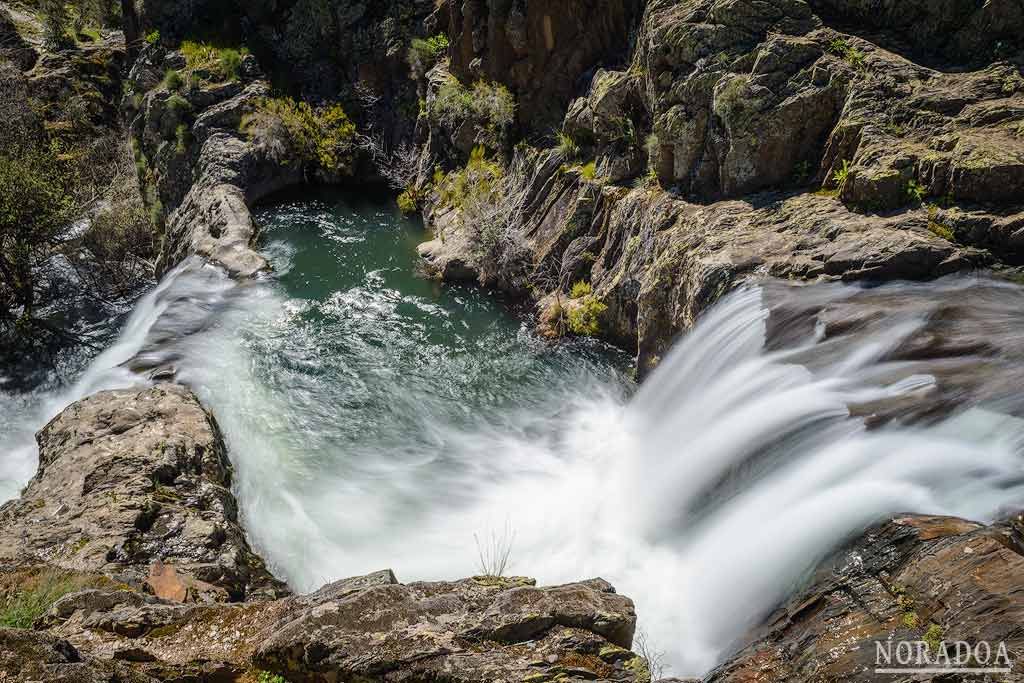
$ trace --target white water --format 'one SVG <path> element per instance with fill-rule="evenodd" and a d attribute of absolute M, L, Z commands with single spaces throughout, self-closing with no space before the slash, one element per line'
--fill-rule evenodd
<path fill-rule="evenodd" d="M 158 288 L 140 302 L 117 344 L 96 360 L 73 388 L 47 402 L 2 445 L 0 479 L 24 483 L 33 472 L 35 453 L 25 436 L 72 401 L 100 389 L 141 383 L 121 364 L 173 365 L 213 410 L 224 431 L 237 472 L 236 489 L 250 537 L 277 572 L 301 591 L 330 580 L 392 566 L 401 580 L 456 578 L 476 572 L 475 536 L 512 528 L 512 570 L 551 583 L 602 575 L 636 601 L 642 627 L 657 649 L 666 651 L 672 675 L 700 675 L 722 660 L 744 631 L 786 596 L 819 559 L 838 543 L 889 514 L 914 511 L 986 519 L 1024 499 L 1019 434 L 1014 424 L 978 409 L 962 413 L 951 423 L 925 428 L 890 428 L 869 432 L 847 407 L 896 396 L 925 395 L 934 390 L 932 377 L 881 363 L 887 352 L 919 330 L 926 316 L 902 316 L 878 331 L 851 341 L 811 372 L 794 360 L 817 340 L 812 336 L 783 352 L 765 353 L 767 307 L 760 287 L 738 291 L 721 302 L 684 338 L 631 400 L 624 399 L 622 388 L 587 375 L 548 389 L 538 401 L 485 420 L 453 420 L 443 405 L 425 401 L 401 408 L 421 412 L 384 441 L 372 439 L 363 448 L 321 436 L 341 406 L 266 381 L 277 335 L 291 336 L 308 303 L 289 299 L 267 282 L 235 286 L 214 269 L 191 260 L 168 275 Z M 393 293 L 383 289 L 328 301 L 372 322 L 394 314 Z M 868 379 L 896 375 L 887 385 Z M 313 354 L 310 364 L 330 362 Z"/>

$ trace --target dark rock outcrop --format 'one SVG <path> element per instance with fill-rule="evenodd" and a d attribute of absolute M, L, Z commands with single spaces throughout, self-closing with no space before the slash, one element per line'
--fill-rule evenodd
<path fill-rule="evenodd" d="M 19 499 L 0 507 L 0 562 L 43 565 L 70 570 L 105 574 L 127 583 L 179 601 L 231 601 L 278 596 L 286 589 L 268 573 L 261 559 L 252 552 L 237 519 L 237 505 L 230 491 L 231 470 L 217 426 L 191 393 L 178 385 L 163 385 L 148 390 L 104 392 L 71 406 L 39 433 L 39 471 Z"/>
<path fill-rule="evenodd" d="M 780 607 L 751 638 L 753 642 L 705 679 L 710 683 L 826 681 L 878 681 L 876 642 L 923 641 L 976 644 L 986 640 L 995 648 L 1001 641 L 1014 662 L 1024 655 L 1024 596 L 1020 595 L 1019 582 L 1024 573 L 1024 548 L 1021 544 L 1021 517 L 988 527 L 959 519 L 911 516 L 892 520 L 869 531 L 825 565 L 805 588 Z M 1016 672 L 999 679 L 1018 681 L 1022 676 Z M 953 680 L 948 673 L 928 680 Z"/>

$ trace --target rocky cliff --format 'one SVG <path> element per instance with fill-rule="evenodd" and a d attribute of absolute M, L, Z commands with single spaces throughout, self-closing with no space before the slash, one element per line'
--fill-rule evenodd
<path fill-rule="evenodd" d="M 568 292 L 576 281 L 589 285 L 601 313 L 595 334 L 637 350 L 642 373 L 654 365 L 674 338 L 727 289 L 745 278 L 770 276 L 809 281 L 923 279 L 995 263 L 1017 265 L 1024 190 L 1024 80 L 1021 75 L 1020 7 L 956 2 L 887 3 L 880 13 L 842 2 L 649 1 L 636 24 L 615 35 L 636 34 L 635 46 L 618 70 L 592 57 L 589 85 L 569 84 L 586 72 L 565 68 L 527 84 L 519 72 L 531 73 L 563 48 L 565 64 L 585 57 L 600 40 L 573 41 L 573 25 L 549 43 L 522 47 L 529 52 L 469 50 L 465 27 L 450 59 L 453 72 L 464 75 L 469 58 L 479 71 L 508 85 L 528 113 L 536 86 L 550 109 L 561 101 L 546 79 L 564 76 L 561 88 L 583 94 L 566 106 L 557 148 L 520 143 L 513 155 L 523 159 L 519 229 L 502 228 L 515 249 L 504 249 L 512 268 L 488 268 L 479 219 L 460 221 L 460 200 L 443 191 L 427 202 L 427 215 L 439 237 L 423 251 L 439 277 L 479 279 L 533 298 L 548 329 L 558 334 L 575 305 Z M 433 125 L 428 151 L 436 157 L 447 128 Z M 606 17 L 599 11 L 587 13 L 587 31 L 599 35 Z M 468 23 L 459 10 L 452 6 L 453 27 Z"/>

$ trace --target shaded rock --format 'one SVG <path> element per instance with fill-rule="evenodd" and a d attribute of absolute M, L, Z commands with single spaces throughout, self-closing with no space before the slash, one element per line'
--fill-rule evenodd
<path fill-rule="evenodd" d="M 146 580 L 153 591 L 182 600 L 235 600 L 283 594 L 283 585 L 271 577 L 260 558 L 253 554 L 237 521 L 237 507 L 230 490 L 231 470 L 218 429 L 193 395 L 181 386 L 164 385 L 141 391 L 105 392 L 70 406 L 39 433 L 39 470 L 20 498 L 0 507 L 0 559 L 112 575 L 139 586 Z"/>
<path fill-rule="evenodd" d="M 560 122 L 569 102 L 582 88 L 580 82 L 596 66 L 604 64 L 610 66 L 623 59 L 628 45 L 628 33 L 639 13 L 640 4 L 634 0 L 519 0 L 510 3 L 488 0 L 446 2 L 448 16 L 447 31 L 452 43 L 451 70 L 462 81 L 470 84 L 481 77 L 505 83 L 518 98 L 520 123 L 532 130 L 543 130 Z"/>

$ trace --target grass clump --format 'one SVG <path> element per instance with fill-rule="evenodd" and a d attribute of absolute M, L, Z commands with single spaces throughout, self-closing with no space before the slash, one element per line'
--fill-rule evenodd
<path fill-rule="evenodd" d="M 0 627 L 19 629 L 30 629 L 36 620 L 47 613 L 52 605 L 62 597 L 81 588 L 81 582 L 69 575 L 58 572 L 47 572 L 35 578 L 32 584 L 7 596 L 0 605 Z"/>
<path fill-rule="evenodd" d="M 557 144 L 557 149 L 559 154 L 563 159 L 568 160 L 574 159 L 580 155 L 580 148 L 574 139 L 566 133 L 560 131 L 556 134 Z"/>
<path fill-rule="evenodd" d="M 476 130 L 476 142 L 495 149 L 502 146 L 515 119 L 516 103 L 510 91 L 503 85 L 482 80 L 476 82 L 471 89 L 467 87 L 454 77 L 449 77 L 426 107 L 429 118 L 454 130 L 468 123 Z"/>
<path fill-rule="evenodd" d="M 242 130 L 253 136 L 264 132 L 285 137 L 290 145 L 304 161 L 316 164 L 325 171 L 336 173 L 348 170 L 352 160 L 356 128 L 340 105 L 335 104 L 314 108 L 307 103 L 287 98 L 266 98 L 260 101 L 255 112 L 242 118 Z"/>

